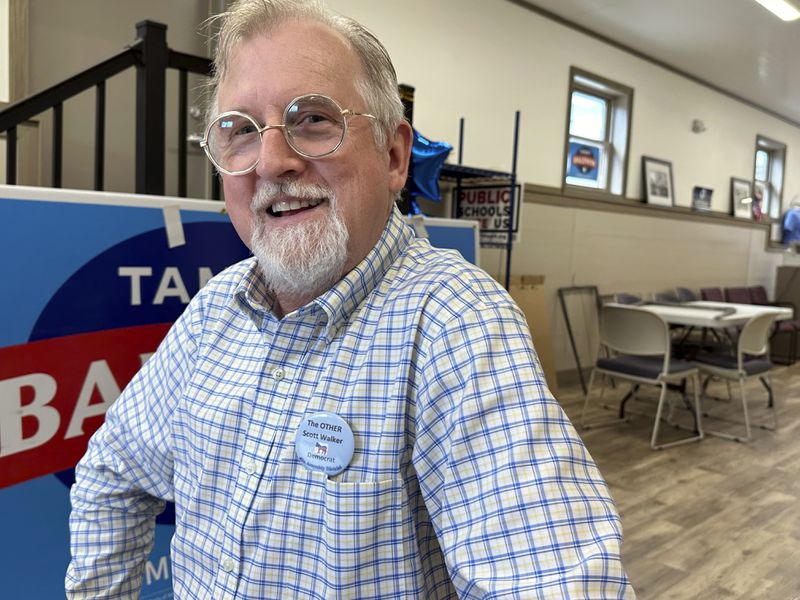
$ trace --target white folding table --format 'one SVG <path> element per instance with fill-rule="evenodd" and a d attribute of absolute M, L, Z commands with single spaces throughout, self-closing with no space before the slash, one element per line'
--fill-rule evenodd
<path fill-rule="evenodd" d="M 750 319 L 756 316 L 767 313 L 775 314 L 776 320 L 792 319 L 792 308 L 778 306 L 742 304 L 706 301 L 696 301 L 683 304 L 647 304 L 640 307 L 657 314 L 668 323 L 699 327 L 718 328 L 734 327 L 743 325 Z"/>

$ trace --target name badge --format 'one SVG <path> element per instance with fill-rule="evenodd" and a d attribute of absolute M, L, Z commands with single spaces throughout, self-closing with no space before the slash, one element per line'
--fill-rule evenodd
<path fill-rule="evenodd" d="M 352 458 L 354 450 L 354 436 L 347 422 L 336 414 L 324 412 L 304 416 L 303 420 L 296 433 L 295 440 L 295 449 L 298 459 L 310 470 L 320 471 L 330 476 L 337 475 L 346 469 Z"/>

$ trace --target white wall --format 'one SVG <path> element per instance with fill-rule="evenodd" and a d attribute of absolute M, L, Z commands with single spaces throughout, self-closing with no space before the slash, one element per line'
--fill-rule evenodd
<path fill-rule="evenodd" d="M 459 116 L 466 117 L 465 164 L 506 170 L 510 168 L 514 109 L 522 110 L 519 168 L 521 180 L 560 188 L 561 183 L 569 69 L 573 65 L 634 88 L 633 119 L 626 196 L 640 198 L 641 154 L 672 161 L 677 205 L 690 206 L 692 189 L 696 184 L 714 189 L 713 209 L 728 213 L 730 176 L 751 179 L 756 134 L 762 134 L 787 144 L 790 162 L 793 148 L 800 148 L 800 130 L 698 84 L 504 0 L 408 0 L 390 3 L 367 0 L 330 0 L 332 7 L 362 21 L 384 41 L 394 61 L 401 81 L 416 86 L 415 126 L 428 137 L 457 144 Z M 790 199 L 800 191 L 800 171 L 789 162 L 783 196 Z M 708 131 L 699 135 L 691 132 L 691 121 L 696 118 L 704 120 Z"/>

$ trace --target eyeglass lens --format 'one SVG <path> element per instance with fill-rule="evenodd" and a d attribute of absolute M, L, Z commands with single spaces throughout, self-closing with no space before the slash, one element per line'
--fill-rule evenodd
<path fill-rule="evenodd" d="M 289 145 L 301 155 L 312 158 L 324 156 L 335 151 L 342 142 L 345 130 L 345 119 L 339 106 L 326 96 L 308 95 L 297 99 L 287 107 L 284 113 L 284 135 Z M 224 170 L 235 173 L 249 170 L 257 163 L 261 146 L 261 135 L 259 126 L 255 119 L 247 115 L 234 113 L 220 115 L 210 126 L 208 134 L 207 148 L 215 163 Z"/>

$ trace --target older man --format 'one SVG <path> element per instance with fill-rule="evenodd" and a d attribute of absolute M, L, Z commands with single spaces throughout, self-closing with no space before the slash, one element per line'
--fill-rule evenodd
<path fill-rule="evenodd" d="M 382 45 L 360 25 L 304 0 L 241 0 L 224 15 L 218 44 L 213 110 L 203 147 L 222 175 L 227 208 L 238 233 L 255 255 L 215 277 L 194 299 L 155 354 L 112 407 L 76 471 L 71 522 L 73 558 L 66 579 L 70 597 L 133 597 L 140 586 L 144 561 L 152 542 L 153 520 L 166 499 L 176 502 L 176 532 L 171 546 L 175 597 L 220 599 L 309 598 L 620 598 L 633 596 L 620 562 L 618 517 L 604 481 L 563 412 L 548 391 L 521 312 L 490 278 L 452 252 L 433 249 L 405 226 L 393 203 L 405 182 L 412 135 L 402 115 L 393 67 Z"/>

